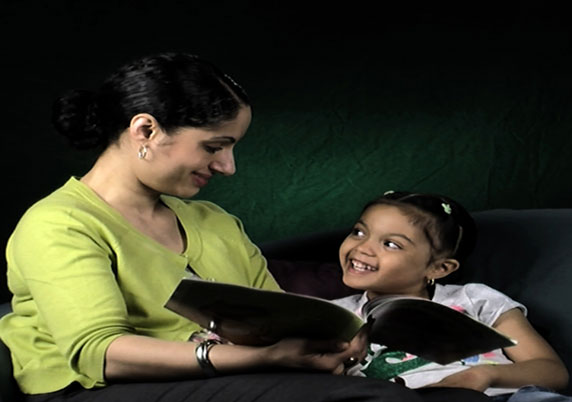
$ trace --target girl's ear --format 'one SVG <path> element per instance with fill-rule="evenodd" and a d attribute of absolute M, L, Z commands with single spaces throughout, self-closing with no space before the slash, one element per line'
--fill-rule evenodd
<path fill-rule="evenodd" d="M 450 258 L 444 258 L 438 260 L 434 262 L 431 268 L 431 273 L 427 276 L 432 279 L 438 279 L 443 278 L 455 271 L 461 266 L 458 260 Z"/>

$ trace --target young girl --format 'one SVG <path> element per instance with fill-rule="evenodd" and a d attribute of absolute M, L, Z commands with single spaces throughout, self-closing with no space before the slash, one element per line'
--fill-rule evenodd
<path fill-rule="evenodd" d="M 441 285 L 434 282 L 457 270 L 463 260 L 473 249 L 476 237 L 476 226 L 469 213 L 452 199 L 438 195 L 390 191 L 366 205 L 352 231 L 340 246 L 339 255 L 345 284 L 365 293 L 335 300 L 339 304 L 358 313 L 367 301 L 381 295 L 400 294 L 426 298 L 464 312 L 518 341 L 518 345 L 502 350 L 496 350 L 446 365 L 440 365 L 400 351 L 390 350 L 382 345 L 372 344 L 365 360 L 349 369 L 348 374 L 394 380 L 411 388 L 440 386 L 466 388 L 482 391 L 500 401 L 572 401 L 572 398 L 553 393 L 548 389 L 559 389 L 566 386 L 568 379 L 567 370 L 555 352 L 533 328 L 526 318 L 526 307 L 484 284 L 471 283 L 464 285 Z M 532 383 L 536 387 L 524 387 Z"/>

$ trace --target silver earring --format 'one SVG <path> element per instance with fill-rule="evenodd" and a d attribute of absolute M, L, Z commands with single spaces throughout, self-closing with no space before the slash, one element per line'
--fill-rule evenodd
<path fill-rule="evenodd" d="M 435 284 L 435 280 L 434 278 L 430 278 L 427 280 L 427 284 L 430 286 L 433 286 Z"/>
<path fill-rule="evenodd" d="M 148 149 L 147 149 L 146 145 L 142 145 L 139 149 L 137 155 L 139 159 L 145 159 L 145 158 L 147 154 Z"/>

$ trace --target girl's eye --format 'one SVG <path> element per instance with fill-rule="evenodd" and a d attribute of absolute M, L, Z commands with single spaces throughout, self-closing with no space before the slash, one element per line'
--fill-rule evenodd
<path fill-rule="evenodd" d="M 352 237 L 353 236 L 360 237 L 364 236 L 364 232 L 361 229 L 357 228 L 353 228 L 351 232 Z"/>
<path fill-rule="evenodd" d="M 396 243 L 388 240 L 383 242 L 384 246 L 385 246 L 391 249 L 401 249 L 402 247 Z"/>

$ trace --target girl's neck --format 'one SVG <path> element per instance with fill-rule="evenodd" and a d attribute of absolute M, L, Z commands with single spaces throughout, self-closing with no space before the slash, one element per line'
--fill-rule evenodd
<path fill-rule="evenodd" d="M 418 292 L 388 293 L 382 293 L 369 290 L 366 291 L 366 295 L 369 301 L 370 300 L 378 297 L 391 296 L 415 297 L 427 299 L 432 299 L 435 290 L 424 287 Z"/>

